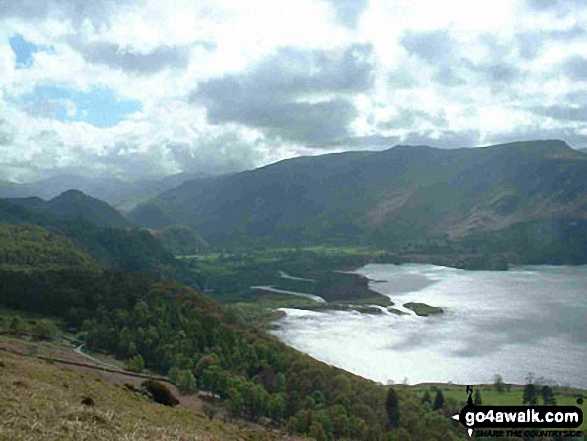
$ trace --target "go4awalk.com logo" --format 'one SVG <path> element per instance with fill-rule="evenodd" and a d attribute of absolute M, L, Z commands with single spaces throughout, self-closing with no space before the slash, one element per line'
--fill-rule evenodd
<path fill-rule="evenodd" d="M 455 420 L 459 421 L 468 431 L 469 436 L 511 437 L 539 437 L 543 436 L 558 437 L 582 437 L 582 433 L 576 429 L 580 427 L 583 421 L 582 409 L 575 406 L 500 406 L 478 405 L 473 404 L 471 387 L 467 385 L 468 398 L 467 403 L 460 413 L 453 416 Z"/>

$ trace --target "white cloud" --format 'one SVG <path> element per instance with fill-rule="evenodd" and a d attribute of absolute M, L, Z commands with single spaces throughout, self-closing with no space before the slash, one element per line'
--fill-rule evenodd
<path fill-rule="evenodd" d="M 276 2 L 272 0 L 179 0 L 171 5 L 160 0 L 100 0 L 91 4 L 77 0 L 6 0 L 0 8 L 0 178 L 38 178 L 52 169 L 79 166 L 80 170 L 100 170 L 128 176 L 165 174 L 209 164 L 217 168 L 233 169 L 258 165 L 286 157 L 349 148 L 379 148 L 395 140 L 426 140 L 446 147 L 469 140 L 483 143 L 541 133 L 537 127 L 576 143 L 584 143 L 587 124 L 580 111 L 571 111 L 572 118 L 563 118 L 570 107 L 585 109 L 587 98 L 568 98 L 584 88 L 586 78 L 580 69 L 587 57 L 587 6 L 582 2 L 545 4 L 542 0 L 454 0 L 427 2 L 374 0 L 352 3 L 345 0 L 301 0 L 294 2 Z M 44 85 L 87 91 L 95 87 L 110 88 L 120 100 L 138 100 L 143 108 L 111 128 L 99 128 L 80 121 L 61 121 L 50 113 L 32 112 L 17 105 L 18 98 Z M 246 102 L 232 119 L 222 108 L 224 117 L 211 122 L 205 104 L 188 99 L 198 84 L 224 84 L 220 78 L 246 79 L 249 94 L 257 89 L 274 100 L 275 109 L 288 113 L 279 120 L 269 120 L 278 116 L 255 108 L 256 114 L 247 116 Z M 373 66 L 368 88 L 350 86 L 340 98 L 343 78 L 327 70 L 313 74 L 305 58 L 288 56 L 288 50 L 300 54 L 320 54 L 335 59 L 351 47 L 371 47 Z M 36 53 L 30 69 L 16 69 L 8 39 L 16 34 L 52 50 Z M 60 102 L 71 119 L 83 111 L 74 101 Z M 336 102 L 338 107 L 318 111 L 317 103 Z M 344 121 L 340 129 L 333 123 L 338 114 Z M 320 139 L 320 149 L 313 148 L 311 139 Z M 270 59 L 276 68 L 263 70 Z M 251 102 L 263 104 L 259 97 L 250 96 Z M 301 127 L 314 128 L 305 134 Z"/>

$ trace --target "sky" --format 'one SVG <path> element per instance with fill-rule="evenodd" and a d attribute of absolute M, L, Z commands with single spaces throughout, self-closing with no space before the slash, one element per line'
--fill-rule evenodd
<path fill-rule="evenodd" d="M 298 0 L 289 3 L 272 0 L 175 0 L 0 0 L 0 179 L 25 182 L 64 173 L 98 177 L 114 176 L 126 180 L 160 177 L 177 173 L 221 173 L 248 169 L 291 157 L 354 150 L 383 150 L 398 144 L 429 145 L 444 148 L 472 147 L 529 139 L 562 139 L 575 148 L 587 148 L 587 1 L 578 0 Z"/>

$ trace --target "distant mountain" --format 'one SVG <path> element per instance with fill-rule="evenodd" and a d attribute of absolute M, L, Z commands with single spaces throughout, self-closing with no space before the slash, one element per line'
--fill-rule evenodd
<path fill-rule="evenodd" d="M 527 224 L 547 233 L 535 240 L 539 243 L 583 232 L 587 218 L 587 156 L 561 141 L 548 140 L 505 144 L 480 148 L 440 149 L 423 146 L 398 146 L 382 152 L 355 152 L 296 158 L 229 176 L 189 181 L 138 207 L 131 214 L 131 218 L 144 225 L 159 228 L 178 223 L 190 225 L 211 243 L 310 242 L 337 241 L 347 243 L 365 243 L 389 246 L 411 240 L 434 238 L 461 240 L 483 233 L 504 233 L 516 226 Z"/>
<path fill-rule="evenodd" d="M 90 197 L 73 189 L 49 201 L 44 201 L 40 198 L 0 199 L 0 223 L 17 224 L 31 224 L 39 226 L 51 232 L 69 238 L 78 247 L 106 266 L 132 271 L 144 271 L 151 274 L 171 274 L 184 281 L 190 281 L 183 267 L 150 231 L 136 228 L 129 228 L 132 224 L 104 202 Z"/>
<path fill-rule="evenodd" d="M 49 201 L 45 201 L 38 197 L 18 198 L 5 199 L 13 204 L 17 204 L 30 209 L 53 214 L 63 219 L 81 219 L 93 222 L 99 226 L 104 226 L 121 228 L 133 226 L 131 222 L 123 216 L 115 209 L 105 202 L 87 195 L 78 190 L 67 190 Z"/>
<path fill-rule="evenodd" d="M 175 187 L 188 180 L 209 176 L 204 174 L 186 173 L 181 173 L 160 179 L 146 179 L 131 181 L 125 181 L 113 177 L 105 178 L 92 178 L 75 175 L 60 175 L 34 182 L 21 184 L 4 181 L 0 181 L 0 198 L 11 198 L 38 197 L 44 199 L 50 199 L 70 189 L 77 189 L 93 197 L 103 200 L 120 209 L 127 211 L 133 208 L 140 203 L 146 201 L 162 192 Z"/>

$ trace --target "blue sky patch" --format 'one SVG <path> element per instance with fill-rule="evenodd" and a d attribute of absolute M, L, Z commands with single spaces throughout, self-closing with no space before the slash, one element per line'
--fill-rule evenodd
<path fill-rule="evenodd" d="M 15 68 L 19 69 L 31 67 L 34 61 L 33 55 L 37 52 L 50 51 L 52 47 L 41 45 L 37 45 L 27 40 L 20 34 L 17 34 L 9 39 L 9 43 L 16 56 Z"/>
<path fill-rule="evenodd" d="M 34 115 L 57 119 L 61 121 L 83 121 L 101 128 L 111 127 L 126 119 L 131 114 L 141 110 L 142 106 L 138 100 L 120 100 L 112 89 L 104 87 L 93 87 L 88 91 L 79 91 L 57 86 L 42 85 L 44 86 L 36 86 L 33 92 L 21 97 L 21 101 L 28 112 Z"/>

